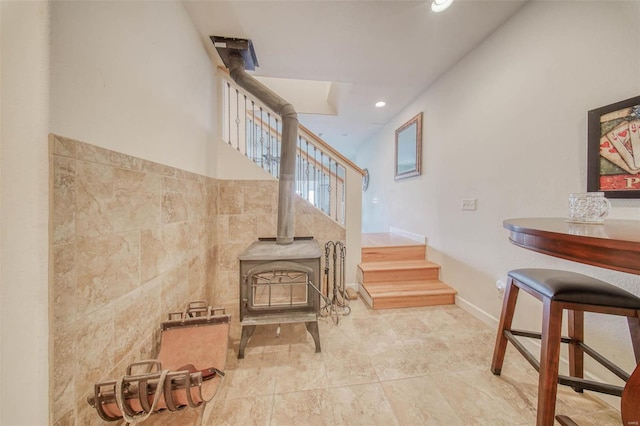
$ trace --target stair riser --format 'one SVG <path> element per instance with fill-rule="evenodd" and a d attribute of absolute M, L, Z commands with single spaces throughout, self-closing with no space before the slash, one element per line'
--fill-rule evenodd
<path fill-rule="evenodd" d="M 362 284 L 359 284 L 359 294 L 362 299 L 369 307 L 373 309 L 373 299 Z"/>
<path fill-rule="evenodd" d="M 388 298 L 380 297 L 373 298 L 373 309 L 390 309 L 399 308 L 416 307 L 440 305 L 455 304 L 455 295 L 445 294 L 447 295 L 441 295 L 418 297 L 414 296 L 410 297 L 392 297 Z"/>
<path fill-rule="evenodd" d="M 426 259 L 426 246 L 404 239 L 381 234 L 373 234 L 367 237 L 369 244 L 363 244 L 362 251 L 362 262 L 358 265 L 357 276 L 361 298 L 371 309 L 390 309 L 455 304 L 456 291 L 439 280 L 440 266 Z"/>
<path fill-rule="evenodd" d="M 421 269 L 390 270 L 380 271 L 368 271 L 362 273 L 362 283 L 389 282 L 400 282 L 424 280 L 437 280 L 439 277 L 439 268 L 425 268 Z"/>
<path fill-rule="evenodd" d="M 422 260 L 426 259 L 426 246 L 408 246 L 404 247 L 400 246 L 401 247 L 380 247 L 362 248 L 362 262 L 369 262 L 405 260 Z"/>

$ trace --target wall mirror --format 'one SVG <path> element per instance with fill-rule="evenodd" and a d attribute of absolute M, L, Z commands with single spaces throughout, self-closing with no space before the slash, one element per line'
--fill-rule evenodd
<path fill-rule="evenodd" d="M 421 174 L 421 158 L 422 136 L 422 117 L 423 113 L 421 112 L 403 125 L 395 131 L 395 179 L 397 180 Z"/>

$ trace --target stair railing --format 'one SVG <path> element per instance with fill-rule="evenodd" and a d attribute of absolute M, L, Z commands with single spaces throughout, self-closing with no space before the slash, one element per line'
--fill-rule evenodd
<path fill-rule="evenodd" d="M 250 94 L 235 84 L 225 72 L 219 73 L 222 84 L 222 140 L 276 178 L 279 176 L 281 144 L 281 121 L 279 116 Z M 345 226 L 346 216 L 347 170 L 353 170 L 363 177 L 364 171 L 347 159 L 321 139 L 303 126 L 299 124 L 296 161 L 295 186 L 296 193 L 341 225 Z"/>

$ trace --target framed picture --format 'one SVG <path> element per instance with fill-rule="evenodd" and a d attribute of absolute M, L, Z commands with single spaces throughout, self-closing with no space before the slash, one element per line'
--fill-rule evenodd
<path fill-rule="evenodd" d="M 397 180 L 421 174 L 422 127 L 422 112 L 412 118 L 395 131 L 395 179 Z"/>
<path fill-rule="evenodd" d="M 589 192 L 604 191 L 607 198 L 640 198 L 640 96 L 592 110 L 588 112 L 588 167 L 587 188 Z"/>

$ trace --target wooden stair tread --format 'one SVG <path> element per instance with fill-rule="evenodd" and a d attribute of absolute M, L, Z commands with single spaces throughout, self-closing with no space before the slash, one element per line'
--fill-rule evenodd
<path fill-rule="evenodd" d="M 422 245 L 406 245 L 404 246 L 387 246 L 367 247 L 363 247 L 361 251 L 362 255 L 361 260 L 362 263 L 372 262 L 389 261 L 418 260 L 426 260 L 426 246 Z"/>
<path fill-rule="evenodd" d="M 401 261 L 389 261 L 369 262 L 365 262 L 358 265 L 363 272 L 378 271 L 385 271 L 409 269 L 420 269 L 441 268 L 438 264 L 425 260 L 403 260 Z"/>
<path fill-rule="evenodd" d="M 402 282 L 382 282 L 368 283 L 362 284 L 372 296 L 373 293 L 380 294 L 387 292 L 420 292 L 443 291 L 450 291 L 455 293 L 455 290 L 438 280 L 423 280 L 425 281 Z"/>
<path fill-rule="evenodd" d="M 399 297 L 411 298 L 423 296 L 436 296 L 447 295 L 454 296 L 458 293 L 452 289 L 442 290 L 427 290 L 421 291 L 417 290 L 413 291 L 406 291 L 402 290 L 398 291 L 389 291 L 383 292 L 369 291 L 367 290 L 372 298 L 379 300 L 386 298 L 401 298 Z"/>
<path fill-rule="evenodd" d="M 414 307 L 455 304 L 455 297 L 457 292 L 452 288 L 438 280 L 428 280 L 420 282 L 417 281 L 404 283 L 383 283 L 361 284 L 360 291 L 364 301 L 374 309 L 390 309 Z"/>

